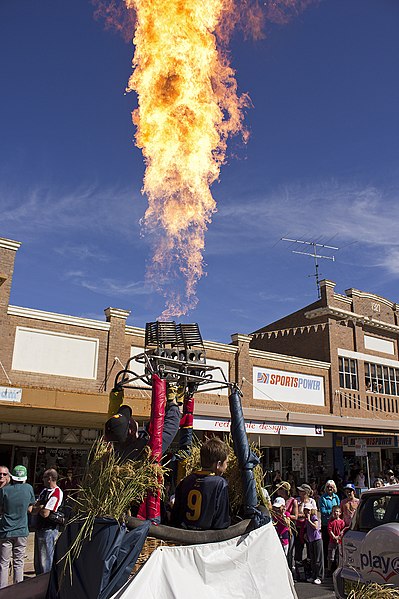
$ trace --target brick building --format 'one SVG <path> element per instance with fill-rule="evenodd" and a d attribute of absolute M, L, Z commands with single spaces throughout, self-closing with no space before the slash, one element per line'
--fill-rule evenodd
<path fill-rule="evenodd" d="M 354 471 L 359 467 L 366 468 L 366 459 L 355 455 L 356 439 L 362 440 L 367 448 L 371 477 L 387 466 L 399 466 L 399 454 L 397 433 L 399 426 L 399 317 L 397 304 L 374 294 L 349 288 L 344 295 L 334 292 L 335 283 L 325 280 L 320 283 L 321 296 L 319 300 L 281 319 L 259 329 L 252 334 L 251 348 L 312 359 L 319 359 L 331 365 L 329 396 L 331 400 L 331 413 L 324 421 L 324 430 L 334 432 L 335 466 L 341 470 Z"/>
<path fill-rule="evenodd" d="M 321 481 L 331 474 L 335 465 L 343 466 L 343 452 L 338 447 L 345 439 L 350 445 L 357 434 L 385 431 L 378 439 L 397 439 L 394 433 L 398 423 L 396 398 L 374 393 L 367 393 L 362 387 L 367 365 L 348 353 L 373 353 L 381 360 L 381 349 L 369 349 L 371 341 L 365 341 L 367 349 L 360 345 L 360 335 L 353 332 L 362 313 L 349 296 L 335 296 L 332 283 L 323 282 L 320 301 L 251 335 L 233 334 L 228 344 L 205 341 L 207 362 L 220 367 L 226 378 L 242 386 L 244 411 L 249 437 L 263 448 L 265 467 L 271 470 L 293 471 L 299 481 L 315 476 Z M 56 464 L 62 474 L 71 465 L 78 474 L 84 466 L 91 443 L 98 435 L 106 418 L 108 395 L 116 375 L 130 357 L 143 351 L 145 331 L 141 328 L 127 325 L 128 310 L 106 307 L 104 321 L 77 317 L 9 304 L 15 259 L 20 243 L 7 239 L 0 239 L 0 462 L 12 466 L 18 463 L 26 463 L 33 483 L 39 482 L 43 468 Z M 207 431 L 229 431 L 229 417 L 227 390 L 209 391 L 203 386 L 203 392 L 197 394 L 194 427 L 199 437 Z M 150 389 L 144 388 L 126 391 L 126 398 L 139 422 L 148 419 L 150 406 Z M 368 337 L 392 342 L 397 352 L 394 330 L 396 325 L 387 319 L 384 310 L 393 309 L 394 304 L 380 298 L 379 305 L 384 315 L 385 328 L 376 335 L 370 331 Z M 345 382 L 356 359 L 356 377 L 358 388 L 341 387 L 335 349 L 344 349 L 342 367 Z M 352 291 L 353 297 L 366 300 L 372 296 Z M 375 383 L 385 385 L 385 377 L 379 383 L 380 370 L 376 370 Z M 398 360 L 395 352 L 389 360 Z M 374 369 L 369 374 L 372 385 Z M 384 456 L 378 446 L 380 460 Z"/>

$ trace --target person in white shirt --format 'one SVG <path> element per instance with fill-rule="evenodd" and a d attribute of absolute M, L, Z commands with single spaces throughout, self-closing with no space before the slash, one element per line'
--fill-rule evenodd
<path fill-rule="evenodd" d="M 40 494 L 38 499 L 33 509 L 33 513 L 37 515 L 37 523 L 35 535 L 34 567 L 36 575 L 42 574 L 50 571 L 51 569 L 56 541 L 59 533 L 59 527 L 57 522 L 52 518 L 52 514 L 58 510 L 63 500 L 63 492 L 57 484 L 58 474 L 55 469 L 49 469 L 44 472 L 43 479 L 45 487 Z"/>
<path fill-rule="evenodd" d="M 363 488 L 366 486 L 365 481 L 365 475 L 363 471 L 364 470 L 360 470 L 355 479 L 355 486 L 358 488 Z"/>

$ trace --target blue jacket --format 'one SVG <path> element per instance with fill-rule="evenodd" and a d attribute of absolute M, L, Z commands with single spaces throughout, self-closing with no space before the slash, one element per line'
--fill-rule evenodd
<path fill-rule="evenodd" d="M 228 484 L 226 480 L 220 476 L 206 470 L 201 470 L 192 473 L 181 481 L 176 488 L 175 495 L 175 501 L 172 512 L 172 525 L 181 528 L 197 530 L 210 530 L 227 528 L 230 524 L 229 505 Z"/>
<path fill-rule="evenodd" d="M 331 496 L 326 493 L 320 497 L 319 505 L 321 516 L 321 525 L 326 526 L 330 517 L 332 510 L 333 506 L 340 506 L 340 500 L 337 494 L 335 493 Z"/>

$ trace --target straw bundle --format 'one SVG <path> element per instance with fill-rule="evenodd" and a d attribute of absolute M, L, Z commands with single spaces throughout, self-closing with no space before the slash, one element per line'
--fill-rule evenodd
<path fill-rule="evenodd" d="M 75 510 L 79 513 L 90 513 L 98 517 L 110 517 L 120 520 L 132 504 L 140 503 L 149 491 L 155 491 L 163 486 L 158 481 L 158 474 L 163 479 L 163 468 L 150 459 L 149 448 L 145 448 L 141 459 L 136 461 L 121 461 L 115 453 L 112 444 L 105 443 L 101 439 L 93 444 L 89 459 L 89 463 L 80 488 Z"/>
<path fill-rule="evenodd" d="M 365 585 L 360 583 L 356 588 L 351 590 L 350 594 L 348 595 L 348 599 L 399 599 L 399 588 L 393 588 L 388 585 L 381 585 L 374 583 Z"/>
<path fill-rule="evenodd" d="M 73 499 L 74 503 L 74 515 L 70 522 L 79 522 L 79 533 L 65 556 L 65 567 L 71 568 L 72 563 L 79 555 L 84 541 L 91 539 L 96 518 L 103 517 L 113 518 L 121 522 L 129 512 L 131 506 L 140 504 L 146 496 L 149 491 L 162 490 L 163 484 L 164 468 L 150 459 L 150 453 L 147 447 L 143 452 L 142 459 L 135 461 L 128 460 L 123 462 L 115 453 L 112 444 L 106 444 L 102 438 L 93 444 L 90 454 L 86 471 L 77 496 Z"/>

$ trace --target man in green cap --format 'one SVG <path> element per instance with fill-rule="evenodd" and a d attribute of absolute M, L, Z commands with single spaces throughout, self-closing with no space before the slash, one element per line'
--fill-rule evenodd
<path fill-rule="evenodd" d="M 24 564 L 28 534 L 28 514 L 32 509 L 35 499 L 32 486 L 26 482 L 27 478 L 27 471 L 24 465 L 19 465 L 14 468 L 11 475 L 12 483 L 0 489 L 0 512 L 2 515 L 0 521 L 0 588 L 8 586 L 8 573 L 10 560 L 13 559 L 14 583 L 21 582 L 23 578 Z"/>

